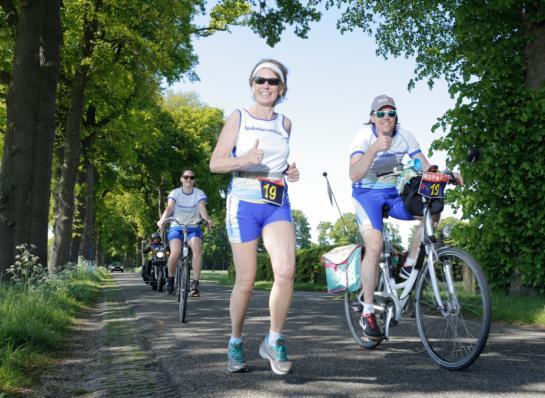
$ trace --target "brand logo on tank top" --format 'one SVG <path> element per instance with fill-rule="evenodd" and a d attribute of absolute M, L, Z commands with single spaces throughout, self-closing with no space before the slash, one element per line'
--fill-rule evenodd
<path fill-rule="evenodd" d="M 253 126 L 244 126 L 244 129 L 247 131 L 257 131 L 268 132 L 280 135 L 282 135 L 283 134 L 279 131 L 274 129 L 270 129 Z"/>

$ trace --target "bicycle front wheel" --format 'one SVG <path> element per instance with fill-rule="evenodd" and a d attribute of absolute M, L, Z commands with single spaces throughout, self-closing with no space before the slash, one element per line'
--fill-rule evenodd
<path fill-rule="evenodd" d="M 189 262 L 188 258 L 183 258 L 182 262 L 178 294 L 179 314 L 180 322 L 184 323 L 186 319 L 187 305 L 188 297 L 190 282 L 190 277 Z"/>
<path fill-rule="evenodd" d="M 438 304 L 433 288 L 428 265 L 424 266 L 420 273 L 416 286 L 416 316 L 418 331 L 426 352 L 438 366 L 451 370 L 460 370 L 470 365 L 478 358 L 486 343 L 490 329 L 491 317 L 491 310 L 488 286 L 483 272 L 476 260 L 470 255 L 461 249 L 450 247 L 440 248 L 437 253 L 438 257 L 434 264 L 438 290 L 443 305 Z"/>

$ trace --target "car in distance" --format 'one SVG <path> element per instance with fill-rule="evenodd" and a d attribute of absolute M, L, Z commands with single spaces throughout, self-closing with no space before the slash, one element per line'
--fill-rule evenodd
<path fill-rule="evenodd" d="M 111 263 L 108 268 L 109 268 L 109 270 L 112 274 L 115 270 L 116 271 L 124 272 L 124 268 L 122 264 L 118 262 L 113 262 L 115 263 Z"/>

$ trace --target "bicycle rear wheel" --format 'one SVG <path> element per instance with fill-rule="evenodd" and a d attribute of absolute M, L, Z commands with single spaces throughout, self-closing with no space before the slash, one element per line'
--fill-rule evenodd
<path fill-rule="evenodd" d="M 180 280 L 180 284 L 178 293 L 179 313 L 180 322 L 184 323 L 186 319 L 187 306 L 188 296 L 189 290 L 190 280 L 189 259 L 187 257 L 182 260 Z"/>
<path fill-rule="evenodd" d="M 358 299 L 359 291 L 353 292 L 346 291 L 344 295 L 344 299 L 345 315 L 349 330 L 355 342 L 360 346 L 367 349 L 372 349 L 379 345 L 381 341 L 371 340 L 365 335 L 359 323 L 363 312 L 363 307 Z M 377 316 L 377 322 L 380 322 L 379 316 Z"/>
<path fill-rule="evenodd" d="M 439 306 L 436 301 L 427 264 L 421 271 L 416 286 L 416 317 L 419 334 L 427 354 L 441 367 L 451 370 L 460 370 L 470 365 L 478 358 L 486 343 L 490 329 L 491 313 L 489 291 L 484 274 L 476 260 L 469 254 L 458 248 L 446 247 L 438 250 L 438 258 L 434 264 L 437 281 L 437 285 L 443 305 Z"/>

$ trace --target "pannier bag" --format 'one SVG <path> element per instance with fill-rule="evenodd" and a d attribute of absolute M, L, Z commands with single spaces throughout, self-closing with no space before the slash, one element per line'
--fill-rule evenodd
<path fill-rule="evenodd" d="M 423 206 L 422 197 L 419 192 L 420 185 L 422 180 L 422 176 L 414 176 L 404 185 L 403 190 L 399 193 L 404 203 L 406 209 L 414 216 L 423 216 Z M 441 213 L 443 211 L 444 203 L 444 198 L 430 199 L 430 211 L 432 215 Z"/>
<path fill-rule="evenodd" d="M 352 245 L 341 246 L 331 250 L 321 256 L 321 260 L 325 269 L 327 284 L 328 293 L 335 293 L 347 291 L 354 292 L 360 290 L 360 270 L 362 249 L 362 245 L 350 244 Z"/>

